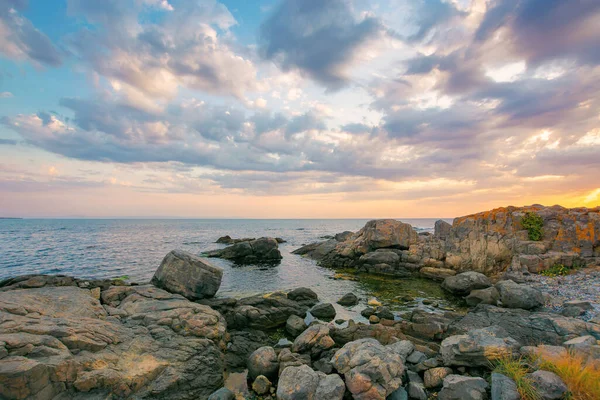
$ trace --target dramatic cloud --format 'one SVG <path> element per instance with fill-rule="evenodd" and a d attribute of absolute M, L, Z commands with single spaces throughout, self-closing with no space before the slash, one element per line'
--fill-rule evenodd
<path fill-rule="evenodd" d="M 276 61 L 284 70 L 298 69 L 330 89 L 338 89 L 348 82 L 348 70 L 356 59 L 360 49 L 370 41 L 381 37 L 385 30 L 380 20 L 371 16 L 366 16 L 359 20 L 354 16 L 349 0 L 284 0 L 261 27 L 262 52 L 265 58 Z"/>
<path fill-rule="evenodd" d="M 61 65 L 61 55 L 59 51 L 52 43 L 47 36 L 34 27 L 32 23 L 20 14 L 27 6 L 27 0 L 3 0 L 0 4 L 0 53 L 9 58 L 17 60 L 29 60 L 37 64 L 55 67 Z"/>

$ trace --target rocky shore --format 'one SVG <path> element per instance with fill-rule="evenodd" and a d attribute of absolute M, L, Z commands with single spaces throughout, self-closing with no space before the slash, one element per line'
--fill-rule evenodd
<path fill-rule="evenodd" d="M 149 284 L 133 284 L 118 280 L 86 280 L 63 276 L 22 276 L 0 282 L 0 399 L 266 399 L 293 400 L 390 399 L 493 400 L 522 398 L 519 383 L 498 368 L 502 361 L 530 359 L 526 378 L 542 399 L 558 399 L 570 397 L 568 384 L 536 358 L 567 357 L 570 351 L 591 366 L 600 362 L 598 303 L 598 210 L 531 207 L 523 209 L 509 208 L 457 219 L 452 226 L 438 223 L 434 235 L 418 235 L 409 225 L 393 220 L 371 221 L 358 233 L 344 233 L 296 251 L 334 268 L 354 268 L 357 272 L 403 275 L 417 274 L 438 280 L 444 290 L 464 299 L 468 312 L 414 310 L 400 315 L 374 299 L 363 312 L 369 323 L 337 319 L 333 304 L 323 303 L 309 287 L 239 299 L 216 297 L 223 273 L 205 258 L 179 251 L 168 253 Z M 273 261 L 278 240 L 265 238 L 231 242 L 224 254 L 242 254 L 241 262 L 255 262 L 258 253 Z M 543 240 L 528 240 L 518 220 L 532 210 L 544 217 Z M 543 277 L 538 275 L 551 260 L 570 261 L 584 268 L 564 277 Z M 351 292 L 337 301 L 345 307 L 354 306 L 359 300 Z"/>

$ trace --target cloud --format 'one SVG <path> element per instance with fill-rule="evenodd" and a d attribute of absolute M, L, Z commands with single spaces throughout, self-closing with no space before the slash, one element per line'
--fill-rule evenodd
<path fill-rule="evenodd" d="M 71 15 L 82 18 L 94 25 L 94 29 L 85 29 L 72 36 L 69 40 L 71 49 L 96 72 L 107 80 L 113 89 L 125 93 L 125 97 L 135 104 L 143 97 L 170 99 L 183 87 L 220 95 L 232 95 L 241 99 L 246 92 L 255 88 L 256 72 L 254 64 L 234 50 L 226 38 L 228 29 L 237 23 L 224 5 L 215 1 L 177 3 L 176 8 L 165 1 L 120 1 L 92 2 L 80 0 L 68 0 L 68 10 Z M 144 5 L 160 10 L 165 14 L 158 20 L 146 19 L 140 21 L 147 11 Z"/>
<path fill-rule="evenodd" d="M 8 139 L 4 139 L 0 138 L 0 145 L 17 145 L 18 142 L 16 140 Z"/>
<path fill-rule="evenodd" d="M 297 69 L 332 90 L 338 89 L 349 83 L 348 71 L 356 61 L 363 46 L 385 34 L 385 29 L 378 17 L 366 16 L 358 20 L 354 14 L 349 1 L 345 0 L 322 1 L 318 0 L 284 0 L 261 26 L 260 42 L 262 54 L 266 59 L 275 61 L 285 71 Z"/>
<path fill-rule="evenodd" d="M 8 0 L 0 3 L 0 53 L 11 59 L 30 61 L 38 65 L 43 65 L 53 67 L 61 66 L 62 61 L 62 57 L 61 53 L 47 36 L 36 28 L 29 20 L 22 16 L 21 12 L 27 7 L 27 0 Z"/>
<path fill-rule="evenodd" d="M 10 98 L 15 96 L 10 92 L 4 91 L 6 92 L 0 92 L 0 98 Z"/>

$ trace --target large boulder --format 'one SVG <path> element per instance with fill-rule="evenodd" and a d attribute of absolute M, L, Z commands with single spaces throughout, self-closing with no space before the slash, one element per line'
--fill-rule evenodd
<path fill-rule="evenodd" d="M 524 309 L 528 310 L 540 307 L 544 304 L 544 299 L 541 291 L 524 284 L 519 284 L 510 280 L 498 282 L 496 285 L 500 295 L 500 300 L 503 307 Z"/>
<path fill-rule="evenodd" d="M 41 399 L 66 398 L 106 397 L 110 395 L 122 398 L 206 398 L 223 385 L 223 354 L 226 336 L 225 321 L 219 313 L 206 306 L 191 302 L 179 295 L 170 293 L 150 285 L 134 286 L 108 286 L 100 291 L 101 303 L 92 291 L 77 286 L 87 284 L 80 281 L 76 286 L 56 287 L 48 286 L 26 289 L 7 289 L 0 292 L 0 346 L 6 353 L 0 362 L 0 397 L 11 399 L 37 398 Z"/>
<path fill-rule="evenodd" d="M 454 294 L 464 296 L 468 295 L 472 290 L 483 289 L 490 287 L 492 285 L 488 277 L 478 272 L 469 271 L 452 276 L 446 278 L 442 284 L 442 288 Z"/>
<path fill-rule="evenodd" d="M 309 353 L 314 357 L 319 356 L 322 352 L 331 348 L 336 344 L 330 335 L 330 330 L 328 326 L 323 324 L 315 324 L 312 325 L 297 337 L 293 342 L 292 351 L 298 353 Z"/>
<path fill-rule="evenodd" d="M 442 389 L 439 393 L 438 398 L 440 400 L 486 400 L 487 396 L 486 391 L 488 387 L 488 383 L 482 378 L 457 375 L 449 375 L 444 380 Z"/>
<path fill-rule="evenodd" d="M 530 379 L 532 385 L 538 392 L 542 400 L 556 400 L 563 399 L 568 390 L 568 388 L 559 376 L 549 371 L 539 370 L 525 376 Z"/>
<path fill-rule="evenodd" d="M 343 306 L 353 306 L 358 304 L 359 300 L 357 296 L 353 293 L 347 293 L 338 300 L 337 303 Z"/>
<path fill-rule="evenodd" d="M 290 315 L 286 322 L 286 332 L 295 338 L 307 329 L 307 326 L 303 318 L 295 315 Z"/>
<path fill-rule="evenodd" d="M 383 400 L 402 385 L 402 376 L 404 372 L 404 365 L 400 355 L 387 348 L 374 339 L 369 338 L 348 343 L 335 353 L 331 361 L 338 372 L 344 375 L 347 387 L 354 399 L 360 400 L 365 399 L 379 399 Z"/>
<path fill-rule="evenodd" d="M 311 315 L 317 318 L 324 320 L 329 321 L 335 318 L 336 312 L 334 307 L 331 303 L 322 303 L 314 306 L 310 311 Z"/>
<path fill-rule="evenodd" d="M 342 243 L 346 244 L 344 251 L 347 255 L 351 254 L 358 256 L 383 248 L 408 249 L 412 244 L 417 244 L 419 240 L 418 235 L 411 225 L 392 219 L 384 219 L 382 220 L 374 220 L 370 221 L 358 232 L 347 241 Z"/>
<path fill-rule="evenodd" d="M 486 328 L 471 331 L 464 335 L 451 336 L 443 340 L 440 347 L 440 352 L 445 366 L 487 367 L 491 366 L 490 362 L 502 358 L 516 356 L 519 354 L 520 343 L 508 336 L 508 333 L 504 329 L 497 326 Z"/>
<path fill-rule="evenodd" d="M 174 250 L 167 254 L 151 280 L 152 284 L 169 292 L 179 294 L 189 299 L 194 300 L 213 297 L 219 289 L 222 280 L 223 270 L 211 264 L 206 260 L 189 253 L 179 250 Z"/>
<path fill-rule="evenodd" d="M 488 287 L 490 288 L 475 290 L 471 291 L 469 295 L 465 299 L 467 305 L 471 306 L 475 306 L 479 304 L 484 304 L 497 305 L 500 296 L 498 290 L 494 287 Z"/>
<path fill-rule="evenodd" d="M 264 262 L 276 262 L 282 259 L 281 253 L 278 248 L 278 241 L 274 238 L 265 237 L 248 241 L 244 241 L 236 243 L 231 246 L 222 249 L 210 251 L 205 254 L 209 257 L 216 257 L 231 260 L 238 263 L 244 264 L 248 264 Z"/>
<path fill-rule="evenodd" d="M 520 400 L 521 398 L 516 383 L 510 378 L 502 374 L 497 373 L 493 372 L 491 376 L 491 400 Z"/>

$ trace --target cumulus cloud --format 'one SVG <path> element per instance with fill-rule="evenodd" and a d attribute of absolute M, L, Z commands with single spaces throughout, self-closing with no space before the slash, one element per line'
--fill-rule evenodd
<path fill-rule="evenodd" d="M 13 97 L 13 94 L 10 92 L 4 91 L 6 92 L 0 92 L 0 98 L 9 98 Z"/>
<path fill-rule="evenodd" d="M 22 16 L 22 12 L 27 6 L 27 0 L 10 0 L 0 2 L 0 53 L 11 59 L 30 61 L 38 65 L 42 65 L 54 67 L 61 65 L 62 61 L 62 57 L 60 52 L 45 34 L 39 31 L 29 20 Z"/>
<path fill-rule="evenodd" d="M 355 16 L 348 0 L 332 0 L 328 1 L 312 0 L 284 0 L 264 23 L 261 28 L 261 47 L 264 58 L 277 62 L 284 70 L 298 69 L 330 89 L 338 89 L 348 82 L 348 70 L 356 60 L 360 51 L 365 44 L 380 37 L 386 32 L 380 19 L 367 15 L 359 19 Z"/>

